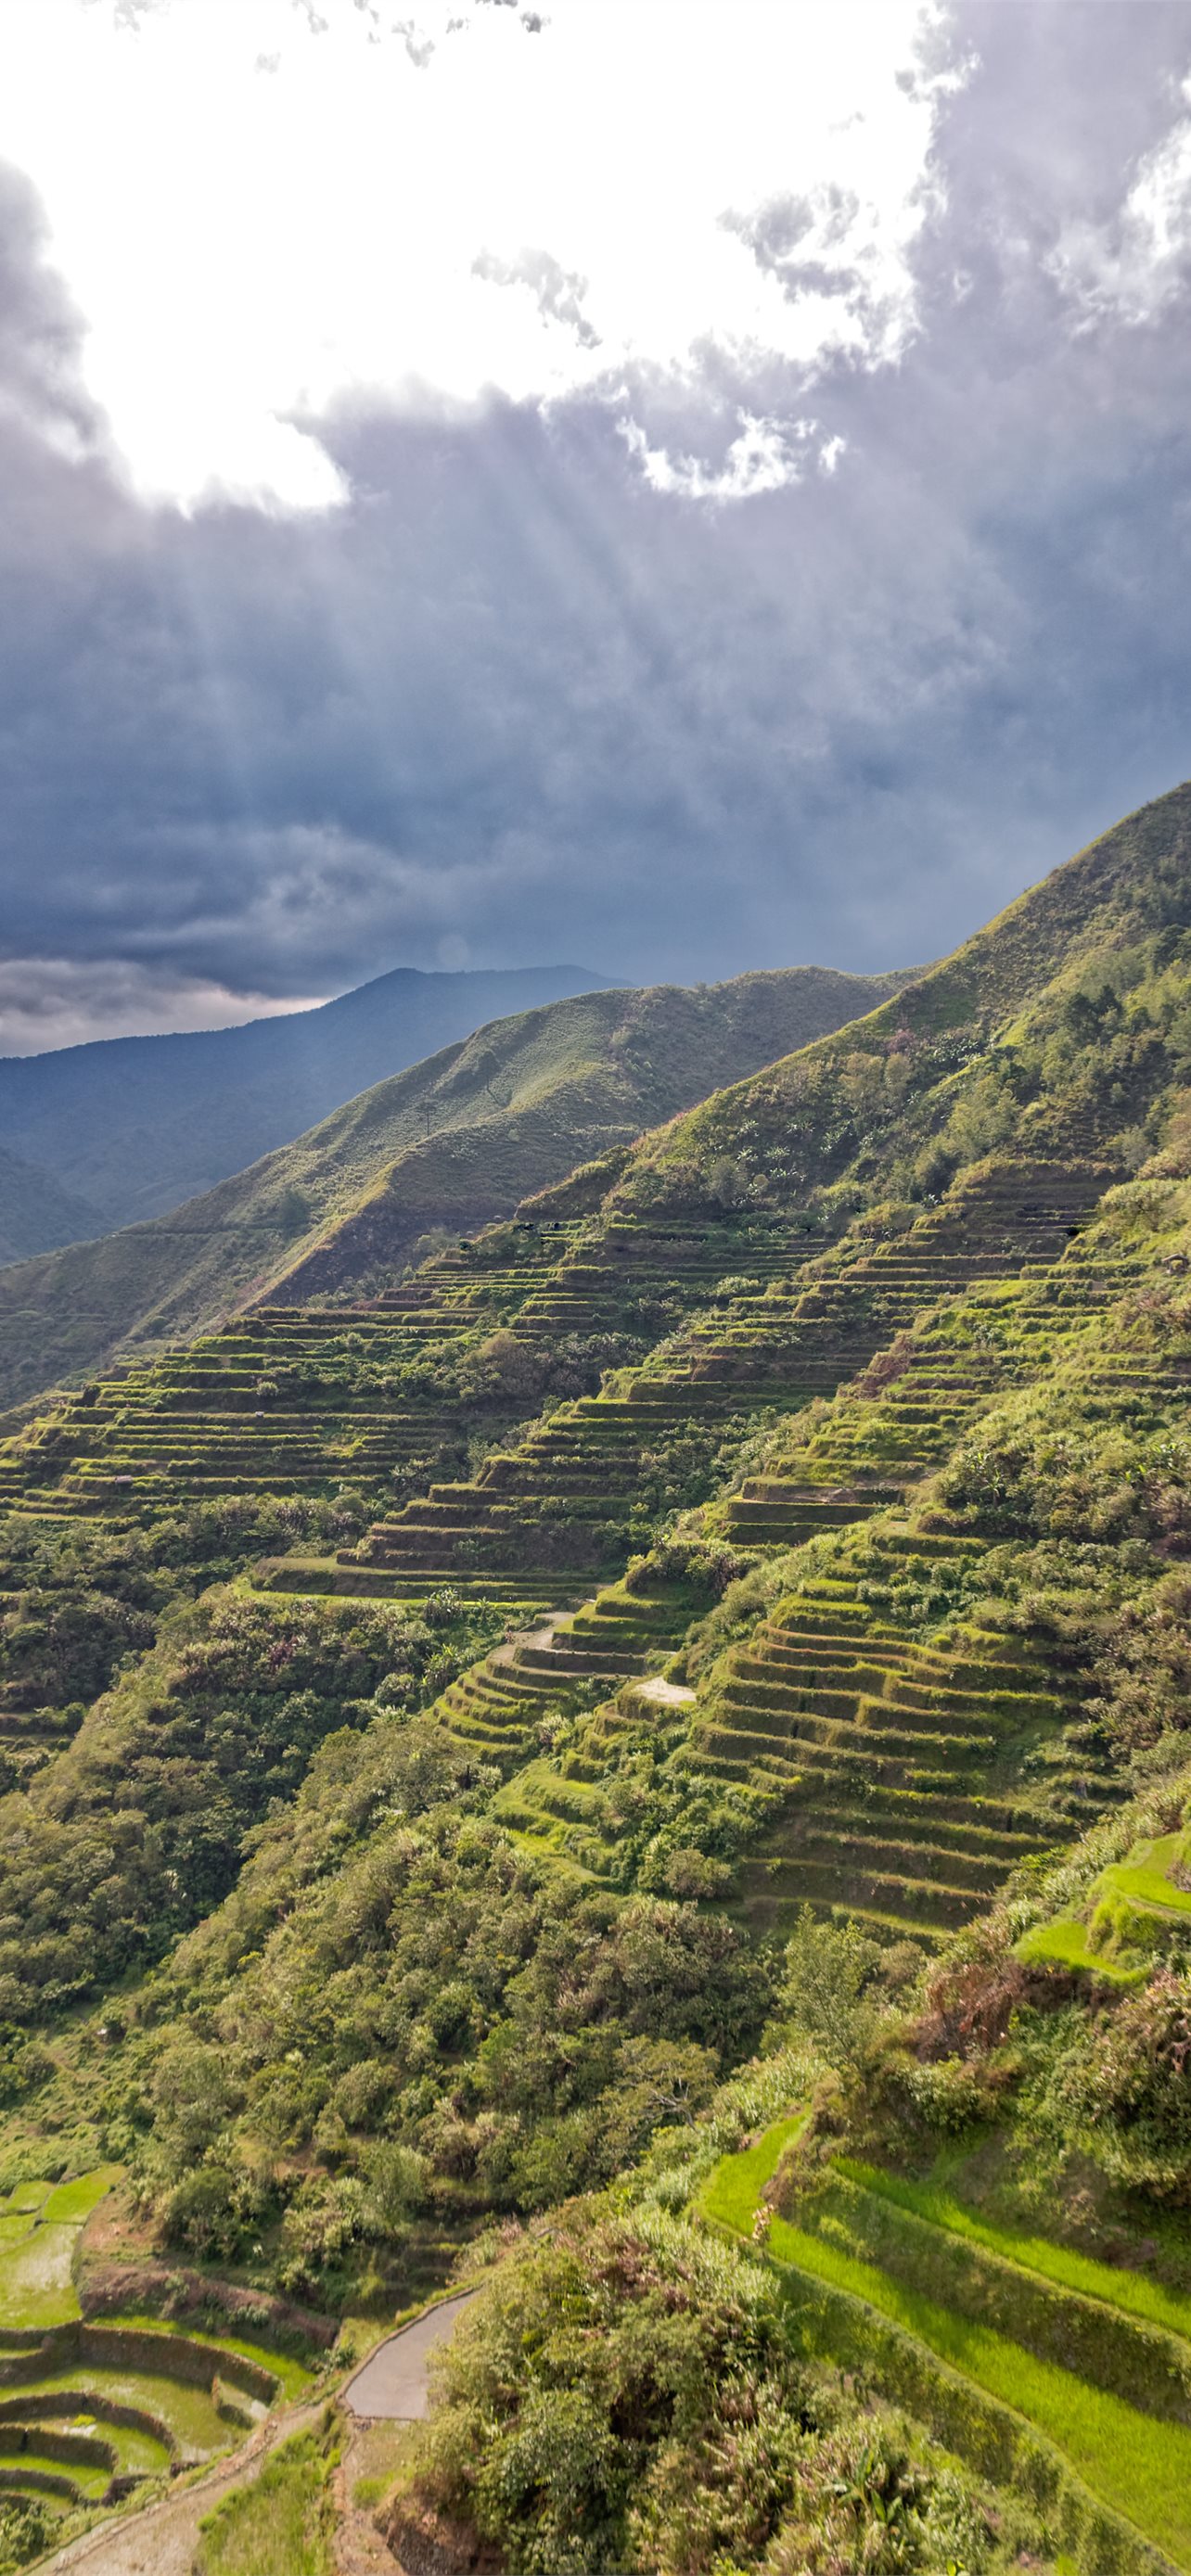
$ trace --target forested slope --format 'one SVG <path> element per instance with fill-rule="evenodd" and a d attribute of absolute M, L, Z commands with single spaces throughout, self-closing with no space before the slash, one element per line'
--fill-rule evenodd
<path fill-rule="evenodd" d="M 1191 2567 L 1191 1583 L 1191 792 L 1125 823 L 896 1000 L 524 1203 L 519 1215 L 354 1306 L 265 1305 L 186 1351 L 86 1389 L 7 1446 L 0 1962 L 9 2176 L 122 2168 L 105 2236 L 151 2305 L 172 2265 L 225 2304 L 240 2295 L 376 2324 L 431 2285 L 487 2267 L 425 2441 L 379 2510 L 402 2563 L 484 2551 L 516 2576 L 1044 2569 L 1141 2576 Z M 45 2403 L 21 2362 L 25 2421 Z"/>

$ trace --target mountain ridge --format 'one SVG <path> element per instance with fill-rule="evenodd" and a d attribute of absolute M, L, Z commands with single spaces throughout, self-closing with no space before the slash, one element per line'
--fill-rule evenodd
<path fill-rule="evenodd" d="M 403 1267 L 423 1234 L 444 1228 L 463 1233 L 514 1209 L 520 1197 L 701 1094 L 709 1079 L 766 1061 L 796 1038 L 833 1026 L 896 987 L 900 977 L 852 977 L 827 969 L 795 968 L 736 978 L 723 986 L 616 988 L 570 997 L 488 1025 L 342 1105 L 310 1132 L 161 1218 L 0 1270 L 0 1401 L 20 1401 L 55 1378 L 77 1376 L 113 1358 L 187 1336 L 226 1312 L 267 1295 L 339 1291 L 375 1267 Z"/>
<path fill-rule="evenodd" d="M 438 973 L 399 967 L 323 1004 L 222 1029 L 103 1039 L 34 1056 L 0 1058 L 0 1116 L 9 1146 L 55 1176 L 95 1214 L 94 1234 L 162 1213 L 280 1147 L 357 1093 L 443 1047 L 466 1039 L 482 1022 L 584 991 L 615 989 L 589 970 L 564 966 Z"/>

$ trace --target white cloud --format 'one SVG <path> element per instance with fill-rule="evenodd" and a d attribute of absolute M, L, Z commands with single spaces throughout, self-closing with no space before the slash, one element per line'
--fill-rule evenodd
<path fill-rule="evenodd" d="M 1186 286 L 1191 255 L 1191 79 L 1187 79 L 1180 90 L 1185 109 L 1153 149 L 1140 160 L 1133 182 L 1111 222 L 1098 224 L 1079 218 L 1066 225 L 1050 266 L 1085 328 L 1108 318 L 1134 327 L 1155 321 Z"/>
<path fill-rule="evenodd" d="M 123 958 L 79 959 L 26 956 L 0 960 L 0 1056 L 40 1053 L 99 1038 L 220 1028 L 313 1007 L 326 996 L 275 998 L 253 991 L 236 991 L 213 980 L 155 969 Z"/>
<path fill-rule="evenodd" d="M 806 446 L 817 425 L 807 419 L 784 425 L 773 419 L 741 413 L 739 433 L 729 446 L 722 465 L 717 471 L 687 453 L 674 458 L 667 449 L 651 447 L 642 425 L 628 417 L 616 424 L 630 451 L 640 462 L 647 485 L 656 492 L 697 500 L 738 501 L 783 489 L 802 478 Z M 825 471 L 834 471 L 835 455 L 827 462 L 826 446 L 819 457 Z M 839 439 L 827 445 L 840 450 L 844 442 Z"/>
<path fill-rule="evenodd" d="M 525 10 L 429 0 L 406 20 L 350 0 L 165 0 L 132 11 L 109 0 L 5 0 L 0 13 L 0 153 L 27 172 L 47 208 L 51 254 L 86 322 L 85 377 L 139 495 L 192 508 L 223 494 L 285 511 L 327 509 L 347 496 L 317 428 L 335 409 L 371 401 L 413 411 L 468 409 L 493 396 L 548 404 L 631 380 L 669 387 L 723 415 L 724 394 L 758 417 L 730 474 L 737 492 L 768 490 L 798 441 L 749 390 L 787 370 L 791 408 L 834 353 L 868 366 L 897 362 L 916 326 L 912 254 L 925 214 L 935 116 L 948 83 L 920 68 L 936 0 L 664 0 L 555 0 L 536 34 Z M 657 488 L 723 498 L 722 477 L 682 460 L 662 484 L 640 455 Z"/>

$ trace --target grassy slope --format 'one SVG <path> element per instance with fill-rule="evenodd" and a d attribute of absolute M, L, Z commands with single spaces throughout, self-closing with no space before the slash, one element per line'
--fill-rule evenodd
<path fill-rule="evenodd" d="M 1016 1037 L 1020 1018 L 1056 983 L 1071 988 L 1113 952 L 1170 921 L 1186 922 L 1191 904 L 1191 787 L 1188 783 L 1128 817 L 1021 897 L 955 953 L 907 984 L 863 1023 L 708 1099 L 643 1142 L 618 1193 L 633 1198 L 680 1166 L 702 1169 L 740 1150 L 742 1139 L 758 1133 L 766 1145 L 793 1121 L 806 1132 L 806 1180 L 836 1178 L 826 1097 L 814 1091 L 858 1050 L 877 1054 L 903 1030 L 911 1033 L 911 1080 L 894 1125 L 913 1131 L 919 1100 L 930 1092 L 934 1110 L 944 1112 L 938 1050 L 950 1040 L 955 1068 Z M 1048 1101 L 1027 1105 L 1019 1140 L 1039 1150 L 1045 1138 Z"/>
<path fill-rule="evenodd" d="M 467 1231 L 513 1209 L 522 1197 L 696 1098 L 864 1010 L 896 980 L 849 977 L 811 968 L 744 976 L 700 993 L 669 987 L 581 996 L 500 1021 L 352 1100 L 304 1136 L 166 1217 L 0 1271 L 0 1401 L 15 1401 L 52 1382 L 81 1378 L 122 1352 L 140 1352 L 182 1338 L 284 1282 L 286 1298 L 345 1285 L 379 1263 L 400 1266 L 421 1234 L 438 1225 Z"/>
<path fill-rule="evenodd" d="M 602 986 L 599 975 L 565 967 L 433 974 L 401 968 L 316 1008 L 226 1029 L 101 1040 L 24 1058 L 0 1058 L 0 1130 L 17 1152 L 87 1202 L 68 1233 L 47 1230 L 19 1245 L 21 1255 L 161 1215 L 304 1132 L 349 1097 L 466 1037 L 483 1023 Z"/>
<path fill-rule="evenodd" d="M 1031 2423 L 1060 2450 L 1092 2492 L 1186 2566 L 1191 2548 L 1191 2433 L 1185 2425 L 1155 2420 L 1106 2390 L 1091 2386 L 1075 2373 L 1038 2357 L 1007 2336 L 943 2303 L 925 2286 L 909 2286 L 832 2236 L 776 2218 L 768 2227 L 767 2249 L 778 2266 L 850 2295 L 914 2336 L 954 2370 Z M 703 2189 L 702 2208 L 710 2219 L 745 2234 L 793 2124 L 786 2122 L 746 2153 L 726 2158 Z"/>
<path fill-rule="evenodd" d="M 331 2541 L 329 2479 L 333 2458 L 326 2444 L 309 2431 L 290 2440 L 275 2453 L 253 2483 L 237 2487 L 203 2522 L 196 2566 L 202 2576 L 329 2576 L 334 2563 Z"/>
<path fill-rule="evenodd" d="M 1039 2235 L 1028 2235 L 999 2226 L 936 2184 L 905 2178 L 851 2159 L 843 2159 L 842 2170 L 865 2187 L 936 2226 L 948 2230 L 1080 2295 L 1104 2300 L 1166 2330 L 1191 2337 L 1191 2304 L 1150 2278 L 1104 2262 Z"/>

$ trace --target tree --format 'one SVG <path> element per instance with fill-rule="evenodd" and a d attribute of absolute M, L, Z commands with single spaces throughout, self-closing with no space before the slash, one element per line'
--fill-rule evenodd
<path fill-rule="evenodd" d="M 879 2006 L 868 1990 L 881 1957 L 879 1946 L 865 1936 L 853 1921 L 840 1926 L 818 1920 L 808 1903 L 802 1910 L 786 1951 L 786 1973 L 780 2005 L 792 2034 L 811 2042 L 831 2064 L 842 2070 L 855 2068 L 868 2052 L 879 2021 Z"/>

